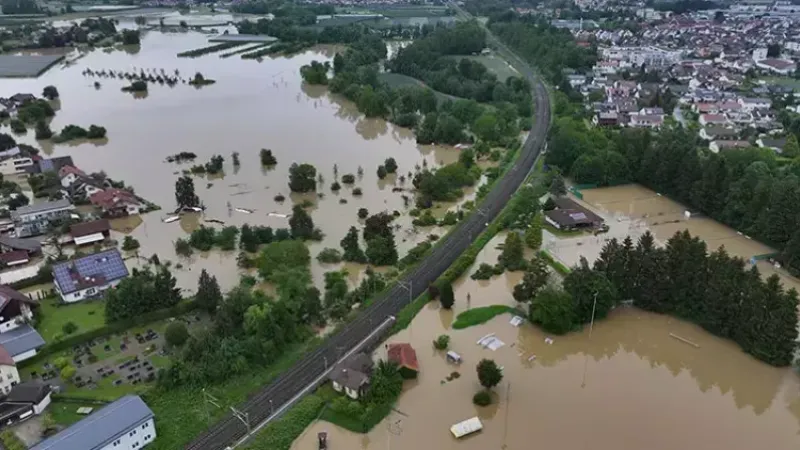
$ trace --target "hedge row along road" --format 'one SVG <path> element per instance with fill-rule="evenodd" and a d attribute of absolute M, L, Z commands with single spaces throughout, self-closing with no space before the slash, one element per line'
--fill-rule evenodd
<path fill-rule="evenodd" d="M 533 127 L 514 166 L 495 185 L 476 210 L 458 225 L 432 253 L 407 274 L 388 291 L 378 298 L 343 329 L 329 338 L 315 350 L 306 355 L 292 367 L 239 407 L 239 411 L 248 414 L 249 424 L 253 427 L 271 417 L 321 375 L 346 352 L 367 338 L 390 316 L 394 316 L 412 300 L 422 294 L 459 256 L 499 213 L 524 180 L 532 168 L 544 144 L 550 120 L 550 107 L 547 89 L 530 68 L 494 38 L 489 35 L 500 53 L 531 82 L 534 96 L 535 118 Z M 242 421 L 229 414 L 187 446 L 186 450 L 224 450 L 248 434 L 248 429 Z"/>

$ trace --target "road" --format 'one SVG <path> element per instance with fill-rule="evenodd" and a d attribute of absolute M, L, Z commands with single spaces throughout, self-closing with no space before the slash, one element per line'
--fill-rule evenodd
<path fill-rule="evenodd" d="M 495 185 L 476 210 L 458 225 L 417 267 L 407 274 L 389 291 L 376 300 L 343 329 L 325 341 L 320 347 L 306 355 L 292 367 L 239 407 L 239 411 L 247 413 L 251 426 L 260 423 L 271 416 L 327 370 L 329 362 L 337 361 L 340 356 L 370 335 L 387 317 L 396 315 L 413 299 L 419 296 L 469 247 L 471 243 L 501 211 L 507 202 L 523 182 L 533 166 L 544 144 L 550 121 L 550 107 L 548 93 L 543 83 L 535 77 L 532 69 L 495 38 L 489 34 L 490 40 L 502 55 L 522 74 L 530 80 L 534 98 L 535 118 L 533 127 L 514 166 Z M 223 450 L 249 433 L 243 421 L 229 414 L 184 448 L 191 450 Z"/>

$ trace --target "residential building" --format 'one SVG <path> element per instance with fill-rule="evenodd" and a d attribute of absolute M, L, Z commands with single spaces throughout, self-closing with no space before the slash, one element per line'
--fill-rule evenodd
<path fill-rule="evenodd" d="M 41 414 L 51 402 L 51 386 L 40 382 L 27 382 L 15 385 L 3 398 L 0 398 L 0 426 L 7 426 Z"/>
<path fill-rule="evenodd" d="M 51 223 L 63 220 L 69 218 L 75 208 L 69 200 L 64 199 L 56 201 L 37 203 L 20 207 L 11 212 L 11 217 L 14 223 L 16 237 L 20 238 L 32 236 L 46 233 L 50 227 Z"/>
<path fill-rule="evenodd" d="M 763 69 L 782 75 L 790 75 L 794 73 L 796 69 L 796 64 L 791 60 L 771 58 L 756 61 L 756 66 Z"/>
<path fill-rule="evenodd" d="M 0 235 L 0 261 L 7 266 L 12 266 L 28 263 L 32 257 L 37 256 L 41 254 L 41 243 L 33 239 L 23 239 L 13 238 L 6 235 Z"/>
<path fill-rule="evenodd" d="M 129 274 L 121 255 L 117 249 L 111 249 L 54 265 L 52 270 L 56 289 L 65 303 L 71 303 L 98 296 L 104 291 L 115 286 Z"/>
<path fill-rule="evenodd" d="M 744 111 L 751 112 L 757 109 L 767 109 L 771 108 L 772 104 L 771 100 L 767 98 L 752 98 L 742 97 L 737 101 L 741 104 Z"/>
<path fill-rule="evenodd" d="M 663 125 L 664 118 L 663 115 L 635 114 L 630 114 L 630 120 L 628 124 L 630 127 L 649 128 L 658 128 Z"/>
<path fill-rule="evenodd" d="M 730 124 L 726 116 L 722 114 L 700 114 L 699 121 L 700 125 L 705 127 L 713 125 L 720 126 L 725 126 Z"/>
<path fill-rule="evenodd" d="M 60 156 L 62 157 L 43 158 L 36 161 L 36 165 L 30 168 L 30 172 L 33 173 L 58 172 L 62 166 L 74 166 L 73 159 L 69 156 Z"/>
<path fill-rule="evenodd" d="M 156 430 L 153 412 L 138 395 L 127 395 L 109 404 L 76 423 L 47 439 L 33 446 L 30 450 L 136 450 L 144 447 L 153 442 L 156 436 Z"/>
<path fill-rule="evenodd" d="M 101 192 L 110 187 L 104 179 L 94 176 L 87 175 L 81 170 L 73 166 L 64 166 L 59 169 L 59 176 L 61 184 L 64 189 L 61 191 L 68 197 L 74 199 L 87 199 L 97 193 Z"/>
<path fill-rule="evenodd" d="M 756 142 L 757 145 L 762 148 L 769 148 L 778 153 L 782 153 L 784 147 L 787 141 L 786 138 L 777 138 L 779 139 L 771 138 L 759 138 Z"/>
<path fill-rule="evenodd" d="M 139 214 L 143 206 L 142 202 L 132 193 L 122 189 L 112 188 L 104 191 L 95 193 L 89 197 L 90 202 L 100 210 L 104 216 L 111 217 L 116 217 Z"/>
<path fill-rule="evenodd" d="M 748 141 L 734 140 L 730 140 L 726 141 L 722 140 L 713 141 L 709 144 L 709 148 L 713 153 L 718 153 L 721 151 L 732 149 L 745 148 L 751 147 L 751 145 Z"/>
<path fill-rule="evenodd" d="M 592 121 L 594 125 L 599 126 L 615 126 L 619 124 L 618 112 L 613 111 L 607 112 L 599 112 L 594 116 Z"/>
<path fill-rule="evenodd" d="M 569 230 L 583 228 L 596 228 L 604 225 L 604 219 L 593 212 L 567 197 L 561 196 L 551 198 L 556 205 L 555 209 L 545 212 L 545 221 L 556 228 L 563 230 Z"/>
<path fill-rule="evenodd" d="M 20 380 L 19 373 L 17 369 L 16 364 L 9 352 L 2 346 L 0 346 L 0 395 L 7 395 L 15 385 L 19 384 Z"/>
<path fill-rule="evenodd" d="M 735 129 L 719 126 L 708 126 L 701 129 L 699 133 L 700 137 L 703 139 L 711 141 L 712 140 L 719 140 L 734 139 L 738 137 L 738 133 Z"/>
<path fill-rule="evenodd" d="M 409 343 L 393 343 L 387 345 L 387 359 L 392 362 L 398 365 L 401 375 L 405 378 L 416 378 L 419 371 L 419 365 L 415 350 L 413 348 Z"/>
<path fill-rule="evenodd" d="M 0 152 L 0 174 L 5 175 L 11 175 L 25 173 L 30 169 L 28 168 L 34 166 L 34 162 L 30 155 L 23 151 L 18 147 L 13 147 L 13 148 Z"/>
<path fill-rule="evenodd" d="M 369 384 L 369 375 L 372 371 L 373 363 L 372 359 L 367 355 L 363 353 L 359 353 L 350 357 L 332 370 L 328 377 L 331 380 L 333 389 L 338 392 L 343 392 L 349 397 L 353 399 L 358 399 L 364 395 Z"/>
<path fill-rule="evenodd" d="M 108 219 L 100 219 L 92 221 L 75 224 L 70 227 L 70 234 L 76 246 L 84 245 L 102 241 L 109 237 L 110 233 L 110 224 Z"/>

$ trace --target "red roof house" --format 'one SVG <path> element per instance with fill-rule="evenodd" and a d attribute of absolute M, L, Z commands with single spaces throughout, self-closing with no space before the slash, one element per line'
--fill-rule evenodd
<path fill-rule="evenodd" d="M 114 188 L 92 194 L 89 199 L 91 203 L 95 206 L 101 209 L 105 216 L 114 217 L 139 214 L 142 204 L 134 194 L 125 190 Z"/>
<path fill-rule="evenodd" d="M 415 351 L 411 345 L 407 343 L 396 343 L 388 345 L 388 360 L 395 363 L 399 366 L 401 375 L 405 378 L 415 378 L 419 370 L 419 365 Z"/>

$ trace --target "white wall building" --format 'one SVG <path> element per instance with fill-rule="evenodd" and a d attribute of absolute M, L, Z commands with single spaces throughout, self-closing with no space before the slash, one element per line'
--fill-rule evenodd
<path fill-rule="evenodd" d="M 139 396 L 128 395 L 94 412 L 85 418 L 51 437 L 33 446 L 30 450 L 137 450 L 146 446 L 154 441 L 156 437 L 156 430 L 154 420 L 154 414 Z"/>
<path fill-rule="evenodd" d="M 0 346 L 0 394 L 7 395 L 11 390 L 13 386 L 17 385 L 20 381 L 19 373 L 16 367 L 16 364 L 13 358 L 3 346 Z"/>
<path fill-rule="evenodd" d="M 104 291 L 115 286 L 129 274 L 121 255 L 117 249 L 111 249 L 54 265 L 53 269 L 54 283 L 57 291 L 65 303 L 72 303 L 99 296 Z"/>

